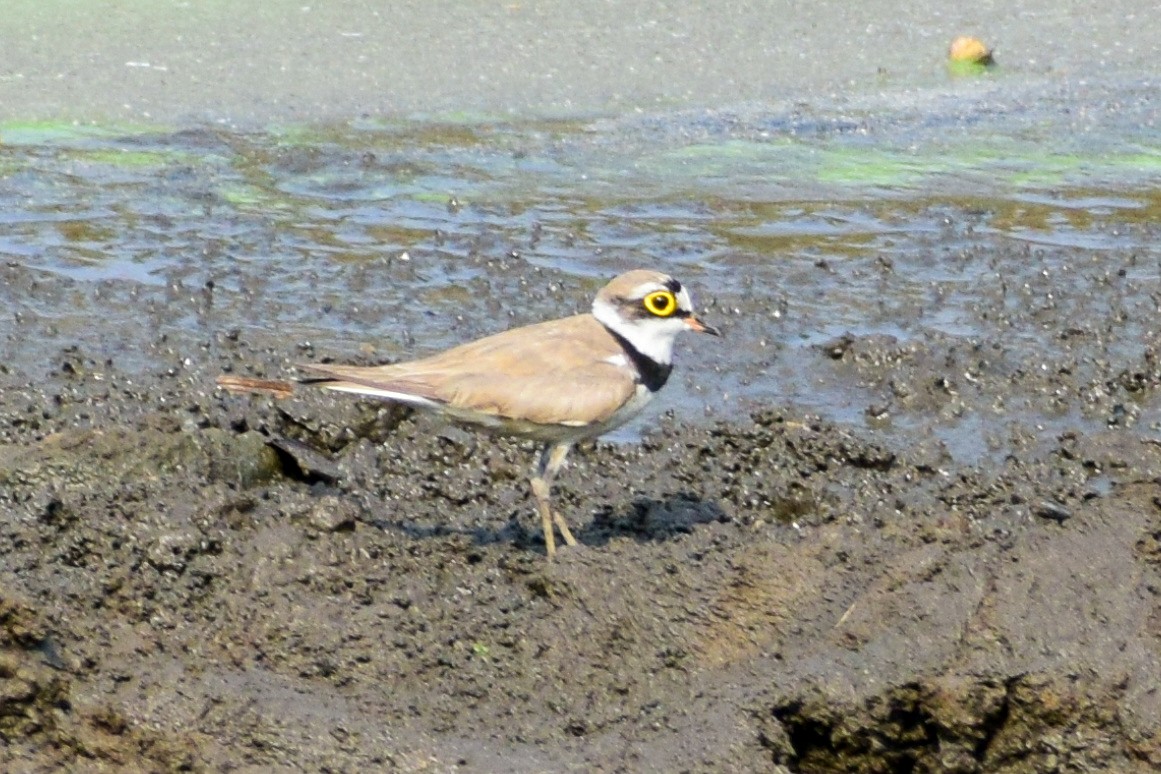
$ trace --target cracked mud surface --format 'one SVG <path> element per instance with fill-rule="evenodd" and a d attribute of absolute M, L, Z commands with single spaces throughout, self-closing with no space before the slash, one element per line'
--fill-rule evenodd
<path fill-rule="evenodd" d="M 447 428 L 392 408 L 307 392 L 287 400 L 226 395 L 212 386 L 221 371 L 285 376 L 291 345 L 228 331 L 202 341 L 158 337 L 155 347 L 176 365 L 129 373 L 81 344 L 59 353 L 42 379 L 13 368 L 0 369 L 0 500 L 6 519 L 0 538 L 0 732 L 8 770 L 326 770 L 987 771 L 1151 771 L 1161 764 L 1161 487 L 1161 447 L 1112 408 L 1128 398 L 1146 406 L 1161 382 L 1150 355 L 1086 359 L 1082 375 L 1058 368 L 1048 377 L 1065 400 L 1101 383 L 1106 423 L 1042 435 L 1016 425 L 978 465 L 958 462 L 936 441 L 902 444 L 791 409 L 763 408 L 748 417 L 711 422 L 661 415 L 641 442 L 579 448 L 556 488 L 582 546 L 547 564 L 526 489 L 533 448 Z M 978 392 L 949 388 L 946 379 L 964 344 L 935 338 L 903 347 L 888 337 L 852 335 L 808 352 L 839 377 L 897 386 L 895 411 L 937 422 L 946 406 L 1043 394 L 1044 371 L 977 367 Z"/>

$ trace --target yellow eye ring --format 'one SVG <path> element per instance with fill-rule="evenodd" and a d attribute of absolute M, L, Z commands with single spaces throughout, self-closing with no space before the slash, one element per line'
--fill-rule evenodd
<path fill-rule="evenodd" d="M 647 311 L 659 317 L 668 317 L 673 315 L 677 310 L 677 302 L 673 293 L 669 291 L 656 291 L 647 295 L 643 300 L 644 305 Z"/>

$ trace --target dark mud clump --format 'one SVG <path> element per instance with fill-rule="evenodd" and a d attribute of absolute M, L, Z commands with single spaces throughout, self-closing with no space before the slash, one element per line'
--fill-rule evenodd
<path fill-rule="evenodd" d="M 200 759 L 190 739 L 171 739 L 168 733 L 155 731 L 142 724 L 131 724 L 121 710 L 113 705 L 96 703 L 74 706 L 73 697 L 79 694 L 73 678 L 77 667 L 66 662 L 48 628 L 30 606 L 0 592 L 0 741 L 6 771 L 113 770 L 143 770 L 176 771 L 192 770 Z"/>

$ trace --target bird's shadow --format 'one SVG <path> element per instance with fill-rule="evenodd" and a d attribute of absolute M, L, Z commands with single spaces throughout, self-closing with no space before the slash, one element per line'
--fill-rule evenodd
<path fill-rule="evenodd" d="M 698 525 L 730 521 L 729 516 L 716 501 L 703 499 L 689 492 L 682 491 L 659 499 L 638 496 L 629 503 L 605 506 L 594 513 L 590 523 L 581 525 L 577 541 L 590 546 L 604 545 L 617 538 L 628 537 L 642 543 L 663 542 L 679 535 L 692 533 Z"/>
<path fill-rule="evenodd" d="M 679 492 L 661 499 L 638 497 L 628 503 L 604 506 L 596 511 L 586 523 L 577 516 L 570 519 L 570 525 L 578 543 L 590 547 L 603 546 L 616 539 L 627 537 L 642 543 L 664 542 L 678 535 L 692 533 L 698 525 L 730 521 L 729 516 L 716 501 L 704 500 L 688 492 Z M 397 532 L 415 540 L 425 540 L 452 535 L 468 536 L 474 545 L 481 547 L 500 543 L 509 544 L 529 550 L 544 550 L 544 538 L 533 508 L 521 508 L 514 511 L 502 526 L 458 527 L 445 524 L 419 523 L 411 520 L 389 519 L 371 519 L 366 521 L 373 527 Z"/>

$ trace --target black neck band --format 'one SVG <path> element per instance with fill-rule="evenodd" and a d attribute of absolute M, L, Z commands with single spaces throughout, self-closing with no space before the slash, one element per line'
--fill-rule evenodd
<path fill-rule="evenodd" d="M 617 332 L 606 326 L 606 328 L 621 346 L 625 354 L 633 364 L 638 374 L 637 381 L 644 386 L 651 392 L 656 392 L 664 386 L 672 370 L 672 364 L 659 363 L 641 352 L 626 338 Z"/>

